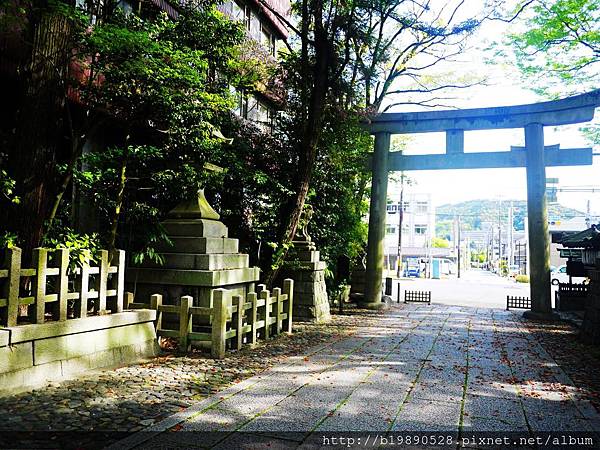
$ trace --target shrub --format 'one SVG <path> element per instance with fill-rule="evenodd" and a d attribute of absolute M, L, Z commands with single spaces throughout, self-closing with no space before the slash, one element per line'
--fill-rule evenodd
<path fill-rule="evenodd" d="M 527 275 L 520 274 L 515 277 L 516 282 L 523 283 L 529 283 L 529 276 Z"/>

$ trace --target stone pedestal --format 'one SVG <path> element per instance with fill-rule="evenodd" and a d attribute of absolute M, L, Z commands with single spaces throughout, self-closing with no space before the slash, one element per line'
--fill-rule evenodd
<path fill-rule="evenodd" d="M 136 301 L 143 302 L 149 301 L 151 295 L 157 293 L 163 295 L 163 303 L 178 304 L 182 295 L 189 295 L 193 297 L 195 306 L 212 307 L 212 294 L 214 289 L 221 288 L 232 290 L 234 295 L 244 295 L 253 291 L 255 282 L 259 280 L 260 272 L 259 267 L 249 267 L 249 256 L 238 252 L 238 240 L 228 237 L 227 227 L 219 220 L 219 216 L 210 206 L 206 200 L 201 190 L 198 198 L 181 204 L 169 213 L 167 219 L 162 223 L 173 245 L 165 244 L 159 249 L 164 260 L 164 266 L 147 261 L 143 266 L 128 268 L 126 278 L 128 289 L 136 293 Z"/>
<path fill-rule="evenodd" d="M 294 248 L 290 250 L 282 271 L 283 278 L 292 278 L 294 283 L 293 321 L 308 321 L 322 323 L 330 320 L 330 307 L 326 288 L 324 271 L 327 263 L 320 261 L 320 255 L 315 245 L 307 235 L 304 240 L 293 241 Z"/>

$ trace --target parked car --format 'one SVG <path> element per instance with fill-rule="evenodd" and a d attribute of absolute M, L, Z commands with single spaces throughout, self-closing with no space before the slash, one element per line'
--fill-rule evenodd
<path fill-rule="evenodd" d="M 412 267 L 407 267 L 405 270 L 405 276 L 408 277 L 420 277 L 420 268 L 415 266 L 410 266 Z"/>
<path fill-rule="evenodd" d="M 569 276 L 567 273 L 567 265 L 562 265 L 551 272 L 551 282 L 553 285 L 557 285 L 560 283 L 569 283 Z M 586 277 L 571 277 L 572 283 L 588 283 L 588 278 Z"/>

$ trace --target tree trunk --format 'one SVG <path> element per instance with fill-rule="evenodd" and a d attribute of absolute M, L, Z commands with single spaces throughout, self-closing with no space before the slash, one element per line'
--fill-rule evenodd
<path fill-rule="evenodd" d="M 287 246 L 294 238 L 310 185 L 316 159 L 326 98 L 329 85 L 330 42 L 326 31 L 323 25 L 323 4 L 321 0 L 316 0 L 311 4 L 309 9 L 313 12 L 314 18 L 315 63 L 311 66 L 308 54 L 303 51 L 302 56 L 302 72 L 311 72 L 310 78 L 306 80 L 305 93 L 311 93 L 302 97 L 308 104 L 302 106 L 302 110 L 308 112 L 303 128 L 299 148 L 300 159 L 298 163 L 299 169 L 297 174 L 296 193 L 295 197 L 291 200 L 290 205 L 280 241 L 282 251 L 277 252 L 271 272 L 267 274 L 266 284 L 271 287 L 276 279 L 281 266 L 287 254 Z M 303 41 L 308 40 L 308 36 L 303 36 Z M 309 18 L 303 17 L 304 24 Z"/>
<path fill-rule="evenodd" d="M 20 204 L 3 209 L 2 218 L 8 229 L 18 234 L 23 252 L 23 263 L 28 264 L 31 258 L 33 248 L 38 247 L 44 234 L 45 222 L 49 216 L 54 189 L 57 155 L 60 144 L 61 121 L 65 98 L 63 79 L 66 73 L 68 60 L 70 55 L 71 29 L 68 18 L 43 7 L 31 8 L 26 27 L 23 33 L 24 41 L 30 43 L 20 63 L 22 69 L 21 96 L 16 112 L 16 127 L 9 153 L 8 164 L 9 173 L 16 181 L 16 193 L 21 199 Z"/>
<path fill-rule="evenodd" d="M 114 253 L 119 221 L 124 200 L 127 177 L 127 164 L 129 156 L 129 141 L 130 135 L 128 130 L 126 137 L 120 168 L 120 175 L 117 195 L 113 212 L 109 234 L 109 241 L 108 243 L 110 258 Z"/>

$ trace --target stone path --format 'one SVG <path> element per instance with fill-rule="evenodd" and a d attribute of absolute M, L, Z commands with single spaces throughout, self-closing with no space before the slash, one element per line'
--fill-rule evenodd
<path fill-rule="evenodd" d="M 520 431 L 527 435 L 545 431 L 600 432 L 600 416 L 586 399 L 582 398 L 571 381 L 527 330 L 519 314 L 495 309 L 435 305 L 397 305 L 386 315 L 363 327 L 354 335 L 292 358 L 262 374 L 250 378 L 160 422 L 116 444 L 112 448 L 308 448 L 326 433 L 336 432 L 367 431 L 371 433 L 433 431 L 459 438 L 477 431 Z"/>

